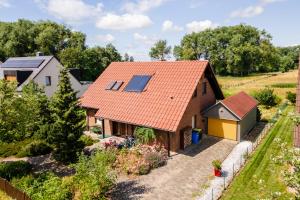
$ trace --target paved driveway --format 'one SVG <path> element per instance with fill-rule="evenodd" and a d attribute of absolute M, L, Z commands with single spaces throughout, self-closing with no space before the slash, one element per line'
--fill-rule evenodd
<path fill-rule="evenodd" d="M 172 156 L 166 166 L 153 170 L 152 170 L 150 174 L 144 176 L 140 176 L 134 179 L 120 178 L 116 188 L 112 194 L 112 199 L 117 200 L 132 200 L 136 199 L 159 200 L 179 200 L 192 199 L 197 196 L 198 196 L 202 186 L 207 182 L 212 173 L 212 169 L 211 162 L 216 159 L 224 160 L 234 147 L 236 142 L 223 139 L 219 139 L 212 137 L 205 137 L 199 145 L 192 146 L 183 152 Z"/>

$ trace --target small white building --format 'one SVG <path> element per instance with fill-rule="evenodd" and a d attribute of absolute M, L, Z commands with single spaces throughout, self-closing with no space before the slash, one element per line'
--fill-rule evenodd
<path fill-rule="evenodd" d="M 49 97 L 51 97 L 57 89 L 59 79 L 59 75 L 60 69 L 64 66 L 53 56 L 41 56 L 38 52 L 37 56 L 29 57 L 16 57 L 8 58 L 5 62 L 0 65 L 0 79 L 4 79 L 8 80 L 17 81 L 18 85 L 17 91 L 21 91 L 24 85 L 28 84 L 30 80 L 32 80 L 39 85 L 44 88 L 45 94 Z M 80 97 L 88 87 L 90 84 L 86 82 L 80 82 L 73 74 L 69 72 L 70 79 L 73 89 L 78 92 L 76 97 Z"/>

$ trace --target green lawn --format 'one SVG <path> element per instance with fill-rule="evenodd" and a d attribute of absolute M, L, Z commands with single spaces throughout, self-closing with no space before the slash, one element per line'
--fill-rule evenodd
<path fill-rule="evenodd" d="M 235 178 L 229 188 L 224 193 L 221 199 L 224 200 L 229 200 L 266 199 L 294 199 L 292 195 L 287 192 L 287 187 L 285 186 L 281 172 L 286 169 L 286 165 L 274 163 L 271 159 L 280 155 L 280 144 L 286 142 L 288 147 L 292 147 L 292 143 L 293 123 L 286 114 L 294 110 L 290 105 L 285 111 L 283 115 L 274 126 L 267 136 L 262 142 L 241 171 L 239 175 Z"/>

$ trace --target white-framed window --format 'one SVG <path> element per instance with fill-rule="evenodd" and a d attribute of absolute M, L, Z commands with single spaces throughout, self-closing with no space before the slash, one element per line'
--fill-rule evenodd
<path fill-rule="evenodd" d="M 47 86 L 51 86 L 51 76 L 46 76 L 45 79 L 45 85 Z"/>

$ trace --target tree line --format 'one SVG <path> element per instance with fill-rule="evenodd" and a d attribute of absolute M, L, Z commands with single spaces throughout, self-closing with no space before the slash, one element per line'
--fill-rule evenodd
<path fill-rule="evenodd" d="M 149 56 L 155 60 L 165 60 L 169 59 L 172 51 L 176 60 L 191 60 L 208 59 L 216 73 L 222 75 L 246 75 L 250 73 L 257 72 L 287 71 L 294 68 L 298 58 L 300 46 L 286 47 L 276 47 L 271 43 L 272 38 L 270 34 L 265 31 L 249 25 L 242 24 L 234 26 L 225 26 L 185 35 L 182 39 L 180 43 L 173 48 L 167 44 L 167 40 L 160 40 L 150 49 Z M 65 67 L 81 69 L 83 75 L 82 80 L 94 81 L 112 61 L 134 61 L 134 58 L 126 53 L 123 57 L 115 47 L 111 44 L 101 47 L 102 46 L 88 47 L 86 44 L 86 35 L 81 32 L 72 30 L 64 25 L 49 21 L 33 21 L 21 19 L 15 22 L 0 22 L 0 60 L 5 61 L 8 57 L 27 56 L 33 56 L 38 51 L 42 52 L 46 55 L 55 55 Z"/>
<path fill-rule="evenodd" d="M 10 57 L 34 56 L 37 52 L 41 52 L 45 55 L 55 55 L 66 68 L 79 68 L 83 73 L 83 79 L 87 81 L 94 81 L 105 68 L 113 61 L 121 61 L 122 57 L 116 48 L 111 44 L 106 45 L 105 47 L 97 46 L 91 48 L 86 45 L 86 36 L 84 33 L 77 31 L 73 31 L 64 25 L 49 21 L 33 21 L 21 19 L 15 22 L 0 22 L 0 60 L 3 61 Z M 134 61 L 133 57 L 126 54 L 125 57 L 129 61 Z"/>
<path fill-rule="evenodd" d="M 185 35 L 179 44 L 173 48 L 173 54 L 176 60 L 194 60 L 205 59 L 209 60 L 216 73 L 222 75 L 246 75 L 255 72 L 265 72 L 280 71 L 284 72 L 295 68 L 295 65 L 298 60 L 300 46 L 288 47 L 275 47 L 271 41 L 272 37 L 264 30 L 260 30 L 252 26 L 241 24 L 240 25 L 219 27 L 215 29 L 208 29 L 204 31 Z M 160 40 L 150 49 L 149 56 L 155 60 L 165 60 L 171 53 L 171 46 L 168 46 L 166 40 Z"/>

